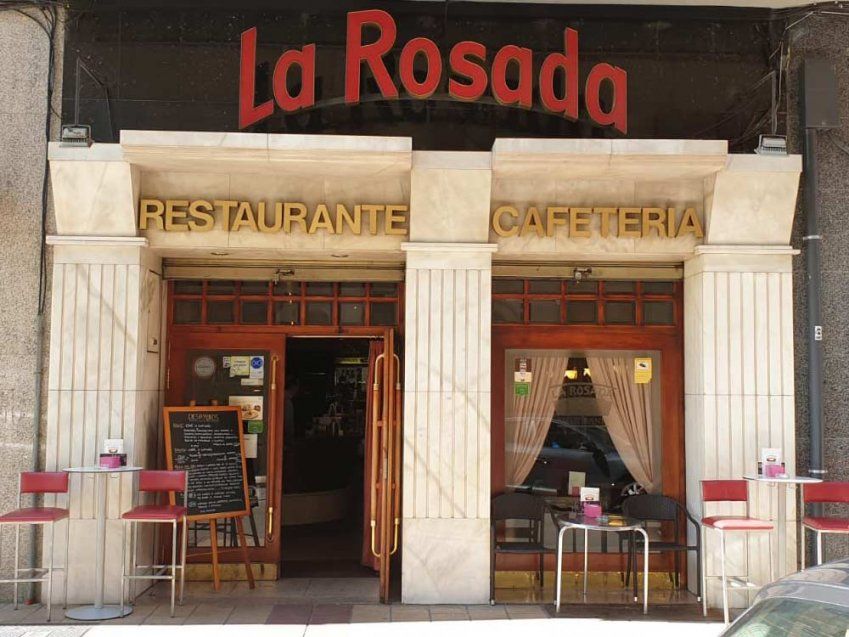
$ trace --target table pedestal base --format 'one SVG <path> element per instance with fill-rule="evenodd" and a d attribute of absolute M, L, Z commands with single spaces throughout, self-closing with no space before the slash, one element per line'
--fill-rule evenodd
<path fill-rule="evenodd" d="M 133 607 L 128 605 L 123 606 L 123 608 L 119 605 L 105 605 L 99 608 L 93 605 L 75 607 L 67 610 L 65 614 L 67 618 L 83 621 L 93 621 L 114 619 L 129 615 L 133 612 Z"/>

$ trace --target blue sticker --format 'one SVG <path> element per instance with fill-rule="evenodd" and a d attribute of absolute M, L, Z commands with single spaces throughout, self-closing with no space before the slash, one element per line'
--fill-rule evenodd
<path fill-rule="evenodd" d="M 253 369 L 259 369 L 263 367 L 263 357 L 259 356 L 256 356 L 251 358 L 250 364 Z"/>

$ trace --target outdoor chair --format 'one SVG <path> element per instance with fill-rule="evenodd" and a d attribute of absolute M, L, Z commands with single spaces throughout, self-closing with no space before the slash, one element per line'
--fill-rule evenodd
<path fill-rule="evenodd" d="M 501 554 L 517 554 L 538 555 L 538 575 L 540 591 L 544 586 L 544 556 L 547 551 L 544 545 L 544 528 L 545 506 L 543 499 L 533 495 L 518 493 L 497 495 L 491 502 L 491 552 L 490 603 L 495 604 L 495 575 L 496 555 Z M 504 526 L 504 537 L 499 538 L 498 524 L 510 522 L 524 523 L 517 526 Z"/>
<path fill-rule="evenodd" d="M 805 528 L 815 532 L 816 542 L 816 550 L 817 564 L 821 564 L 823 560 L 822 539 L 823 534 L 849 534 L 849 517 L 831 516 L 809 516 L 805 514 L 803 518 L 802 543 L 802 569 L 805 565 Z M 804 504 L 812 503 L 827 504 L 849 504 L 849 482 L 823 482 L 804 485 Z"/>
<path fill-rule="evenodd" d="M 138 505 L 122 515 L 124 526 L 122 536 L 122 558 L 121 609 L 124 605 L 126 581 L 145 580 L 169 580 L 171 584 L 171 617 L 175 614 L 175 592 L 178 567 L 180 571 L 180 605 L 183 601 L 187 542 L 187 507 L 168 503 L 159 504 L 158 503 Z M 172 528 L 171 564 L 136 565 L 138 523 L 170 524 Z M 143 493 L 162 494 L 175 494 L 182 491 L 183 503 L 187 503 L 188 480 L 186 471 L 144 470 L 139 473 L 138 492 Z M 129 526 L 132 530 L 131 547 L 131 562 L 130 573 L 126 574 L 126 531 Z M 177 537 L 178 524 L 182 526 L 180 562 L 177 566 L 178 547 Z M 137 575 L 139 569 L 150 569 L 150 574 Z"/>
<path fill-rule="evenodd" d="M 680 587 L 680 553 L 695 552 L 697 568 L 697 597 L 700 602 L 702 594 L 701 583 L 701 539 L 698 522 L 683 505 L 673 498 L 663 495 L 642 494 L 628 497 L 622 504 L 622 512 L 624 516 L 642 521 L 645 528 L 648 522 L 670 523 L 673 528 L 672 539 L 651 540 L 650 545 L 651 552 L 673 552 L 674 571 L 670 573 L 670 578 L 676 589 Z M 634 578 L 634 595 L 637 596 L 637 579 L 636 575 L 638 551 L 642 549 L 643 537 L 633 532 L 628 534 L 628 564 L 625 575 L 625 586 L 628 586 L 632 573 Z M 685 520 L 694 527 L 695 535 L 695 545 L 688 544 L 686 530 L 682 539 L 681 528 Z M 620 535 L 620 551 L 623 538 Z"/>
<path fill-rule="evenodd" d="M 69 486 L 69 474 L 65 472 L 24 472 L 19 475 L 19 484 L 16 509 L 0 516 L 0 532 L 5 525 L 15 525 L 15 551 L 13 571 L 13 578 L 0 579 L 0 583 L 14 583 L 14 609 L 18 609 L 18 591 L 20 583 L 47 583 L 46 595 L 47 621 L 51 622 L 53 573 L 57 570 L 63 570 L 65 580 L 63 608 L 67 606 L 68 578 L 68 556 L 70 517 L 69 510 L 64 508 L 34 506 L 26 508 L 21 507 L 22 494 L 32 494 L 34 498 L 39 495 L 48 494 L 67 494 Z M 47 567 L 23 568 L 19 566 L 20 528 L 21 524 L 30 525 L 49 525 L 50 545 L 47 551 Z M 66 529 L 64 567 L 54 567 L 55 523 L 67 518 Z"/>
<path fill-rule="evenodd" d="M 703 614 L 707 616 L 706 555 L 705 533 L 708 528 L 718 532 L 720 540 L 720 559 L 724 622 L 729 624 L 728 581 L 725 562 L 726 552 L 726 532 L 768 532 L 770 546 L 769 553 L 772 557 L 772 539 L 773 523 L 749 516 L 748 481 L 740 479 L 738 480 L 701 480 L 702 498 L 701 543 L 701 561 Z M 709 503 L 745 503 L 745 515 L 741 516 L 725 515 L 705 516 L 705 506 Z M 769 559 L 770 574 L 769 579 L 773 580 L 773 560 Z"/>

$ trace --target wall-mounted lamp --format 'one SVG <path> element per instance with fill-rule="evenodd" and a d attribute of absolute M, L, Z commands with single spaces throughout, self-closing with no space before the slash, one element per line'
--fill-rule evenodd
<path fill-rule="evenodd" d="M 760 135 L 758 145 L 754 150 L 755 154 L 771 156 L 787 156 L 787 145 L 786 136 L 780 135 Z"/>
<path fill-rule="evenodd" d="M 576 281 L 579 281 L 592 275 L 592 267 L 576 267 L 573 272 L 573 276 Z"/>

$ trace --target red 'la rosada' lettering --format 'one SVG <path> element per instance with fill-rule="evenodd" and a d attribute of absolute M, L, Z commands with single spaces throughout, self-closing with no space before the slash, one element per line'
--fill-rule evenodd
<path fill-rule="evenodd" d="M 530 109 L 533 104 L 533 50 L 515 45 L 506 45 L 496 51 L 488 73 L 485 64 L 487 52 L 485 45 L 472 41 L 460 41 L 452 47 L 448 56 L 448 92 L 454 99 L 471 102 L 482 97 L 488 88 L 499 103 Z M 255 103 L 257 28 L 252 27 L 241 34 L 239 125 L 244 128 L 272 115 L 276 104 L 284 112 L 293 112 L 315 105 L 315 43 L 283 52 L 276 63 L 272 78 L 273 98 L 259 104 Z M 397 30 L 393 17 L 384 10 L 365 10 L 348 13 L 345 70 L 345 101 L 349 104 L 359 103 L 362 67 L 367 65 L 384 99 L 398 98 L 399 90 L 383 59 L 395 45 Z M 579 73 L 578 32 L 567 27 L 564 31 L 563 53 L 555 52 L 545 57 L 539 69 L 538 80 L 539 96 L 544 109 L 574 121 L 578 117 Z M 627 73 L 621 68 L 605 63 L 597 63 L 587 74 L 584 90 L 584 105 L 590 118 L 599 125 L 610 126 L 623 133 L 627 133 Z M 436 91 L 443 78 L 443 60 L 437 45 L 427 37 L 417 37 L 408 41 L 400 52 L 399 77 L 404 90 L 413 98 L 426 99 Z M 302 78 L 298 94 L 291 94 L 287 85 L 288 72 L 296 66 Z M 373 42 L 363 42 L 363 31 L 367 24 L 377 28 L 378 36 Z M 609 84 L 611 101 L 606 111 L 601 105 L 601 93 L 604 83 Z M 413 71 L 418 57 L 425 59 L 425 79 L 418 79 Z M 555 77 L 558 70 L 564 75 L 564 95 L 555 94 Z M 518 83 L 511 85 L 507 80 L 508 69 L 512 66 L 518 70 Z"/>

